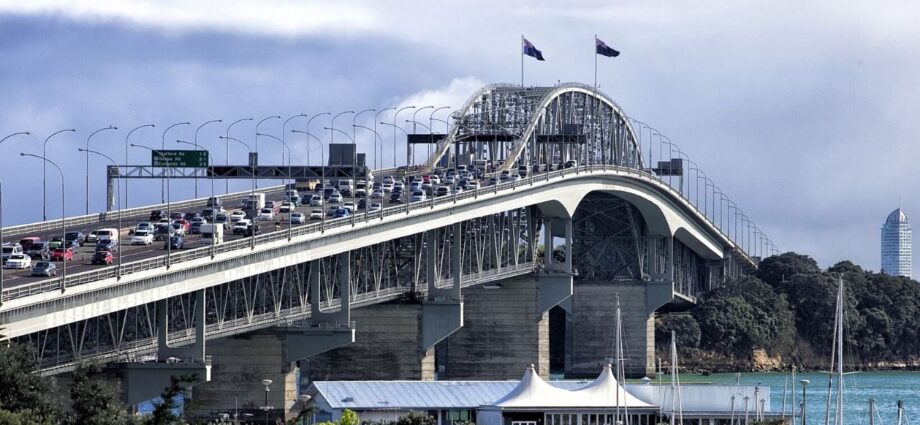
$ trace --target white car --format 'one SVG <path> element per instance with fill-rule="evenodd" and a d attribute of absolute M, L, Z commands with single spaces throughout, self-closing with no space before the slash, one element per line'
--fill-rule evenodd
<path fill-rule="evenodd" d="M 386 186 L 386 184 L 392 185 L 394 182 L 394 180 L 392 176 L 384 176 L 383 178 L 383 182 Z"/>
<path fill-rule="evenodd" d="M 290 213 L 293 209 L 293 207 L 290 202 L 283 202 L 279 209 L 279 213 L 281 213 L 285 214 Z"/>
<path fill-rule="evenodd" d="M 312 195 L 309 201 L 309 205 L 312 207 L 319 207 L 323 206 L 323 200 L 322 196 L 318 195 Z"/>
<path fill-rule="evenodd" d="M 354 213 L 356 208 L 354 202 L 345 202 L 342 207 L 346 209 L 352 214 Z"/>
<path fill-rule="evenodd" d="M 264 208 L 262 209 L 261 209 L 257 217 L 255 218 L 259 221 L 270 221 L 274 219 L 274 212 L 272 208 Z"/>
<path fill-rule="evenodd" d="M 371 203 L 369 208 L 368 211 L 370 212 L 374 212 L 379 211 L 382 209 L 382 205 L 379 203 Z"/>
<path fill-rule="evenodd" d="M 153 232 L 155 229 L 153 223 L 147 222 L 141 222 L 136 225 L 135 232 L 142 231 L 146 231 Z"/>
<path fill-rule="evenodd" d="M 441 180 L 439 176 L 437 175 L 431 175 L 429 178 L 429 182 L 434 185 L 439 185 L 441 182 Z"/>
<path fill-rule="evenodd" d="M 310 213 L 310 219 L 313 220 L 321 220 L 323 217 L 323 211 L 320 209 L 312 209 Z"/>
<path fill-rule="evenodd" d="M 341 194 L 339 193 L 333 193 L 333 194 L 329 196 L 329 202 L 334 204 L 343 202 L 343 198 Z"/>
<path fill-rule="evenodd" d="M 251 223 L 249 219 L 242 218 L 234 223 L 232 227 L 232 232 L 235 234 L 245 234 Z"/>
<path fill-rule="evenodd" d="M 131 238 L 130 243 L 132 245 L 152 245 L 154 237 L 154 233 L 150 231 L 146 230 L 137 230 Z"/>
<path fill-rule="evenodd" d="M 6 261 L 3 268 L 12 269 L 24 269 L 31 268 L 32 264 L 32 260 L 30 256 L 22 254 L 12 254 Z"/>
<path fill-rule="evenodd" d="M 413 193 L 412 191 L 410 198 L 410 202 L 418 202 L 425 201 L 427 198 L 425 192 L 421 191 L 414 191 Z"/>
<path fill-rule="evenodd" d="M 383 197 L 383 191 L 380 189 L 376 189 L 371 193 L 370 198 L 373 199 L 382 199 Z"/>
<path fill-rule="evenodd" d="M 386 193 L 392 192 L 392 191 L 394 187 L 393 183 L 384 183 L 382 186 L 382 190 L 385 194 Z"/>
<path fill-rule="evenodd" d="M 307 221 L 303 213 L 295 212 L 290 214 L 290 219 L 292 224 L 303 224 Z"/>
<path fill-rule="evenodd" d="M 229 215 L 229 219 L 230 223 L 235 223 L 245 218 L 245 213 L 241 211 L 234 211 Z"/>

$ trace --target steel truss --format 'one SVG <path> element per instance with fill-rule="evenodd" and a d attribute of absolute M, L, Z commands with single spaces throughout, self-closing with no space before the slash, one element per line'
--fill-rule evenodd
<path fill-rule="evenodd" d="M 170 344 L 186 345 L 197 341 L 198 317 L 204 317 L 206 340 L 273 327 L 299 327 L 322 318 L 332 317 L 329 312 L 340 310 L 344 290 L 349 291 L 350 308 L 404 298 L 418 300 L 444 298 L 458 277 L 462 287 L 533 272 L 535 265 L 535 247 L 542 218 L 536 206 L 491 215 L 381 243 L 320 259 L 229 282 L 200 291 L 188 293 L 17 338 L 13 341 L 30 345 L 41 370 L 51 374 L 66 370 L 83 359 L 133 361 L 169 356 L 180 356 L 156 344 L 162 328 L 166 327 Z M 196 314 L 203 300 L 205 314 Z M 159 309 L 165 309 L 167 313 L 158 320 Z"/>

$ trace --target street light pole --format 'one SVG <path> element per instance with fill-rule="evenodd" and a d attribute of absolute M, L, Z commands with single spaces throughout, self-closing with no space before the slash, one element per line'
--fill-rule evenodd
<path fill-rule="evenodd" d="M 129 161 L 128 157 L 129 139 L 132 134 L 136 131 L 142 128 L 149 127 L 153 128 L 156 126 L 153 124 L 146 124 L 137 127 L 128 132 L 125 138 L 125 161 L 124 165 L 127 166 Z M 124 206 L 127 207 L 129 206 L 129 200 L 128 195 L 129 187 L 128 180 L 125 180 L 126 188 L 124 196 L 125 198 L 125 202 Z"/>
<path fill-rule="evenodd" d="M 291 158 L 291 152 L 289 147 L 285 141 L 277 137 L 262 133 L 257 133 L 257 137 L 260 136 L 268 137 L 277 141 L 282 144 L 282 166 L 283 162 L 284 150 L 287 149 L 288 155 L 288 172 L 289 182 L 292 175 Z M 291 204 L 292 206 L 288 214 L 288 240 L 292 240 L 292 221 L 291 217 L 294 211 L 293 204 Z M 288 201 L 290 202 L 290 197 L 288 197 Z M 285 192 L 286 194 L 288 189 L 286 189 Z"/>
<path fill-rule="evenodd" d="M 198 135 L 201 128 L 209 124 L 214 123 L 222 123 L 222 119 L 217 119 L 204 122 L 197 127 L 194 134 L 194 144 L 192 144 L 198 148 L 198 150 L 202 150 L 198 144 Z M 198 199 L 198 178 L 197 173 L 194 180 L 195 187 L 194 190 L 194 195 L 195 199 Z M 212 198 L 213 196 L 213 176 L 210 176 L 211 183 L 212 189 Z M 209 162 L 210 165 L 210 152 L 208 152 Z"/>
<path fill-rule="evenodd" d="M 265 388 L 265 403 L 263 409 L 265 412 L 265 425 L 269 425 L 269 412 L 271 408 L 268 403 L 268 397 L 270 389 L 270 385 L 271 385 L 273 381 L 269 379 L 261 379 L 261 383 Z"/>
<path fill-rule="evenodd" d="M 226 156 L 225 165 L 229 166 L 229 151 L 230 131 L 232 127 L 238 123 L 245 121 L 252 121 L 254 118 L 244 118 L 235 121 L 228 126 L 226 130 L 226 136 L 222 138 L 226 139 Z M 229 194 L 229 179 L 225 179 L 225 194 Z"/>
<path fill-rule="evenodd" d="M 171 125 L 164 130 L 162 134 L 161 141 L 161 149 L 165 150 L 165 138 L 166 134 L 171 128 L 182 125 L 190 125 L 190 122 L 183 122 L 177 123 Z M 161 180 L 161 203 L 165 203 L 165 191 L 166 191 L 163 180 Z M 169 178 L 169 174 L 167 174 L 167 179 Z"/>
<path fill-rule="evenodd" d="M 331 112 L 325 112 L 314 115 L 310 118 L 307 123 L 306 130 L 306 134 L 310 135 L 311 134 L 310 130 L 310 126 L 313 120 L 318 117 L 323 116 L 331 116 Z M 311 163 L 310 162 L 310 151 L 311 150 L 307 149 L 307 164 Z M 321 158 L 320 163 L 321 166 L 326 166 L 322 163 L 326 160 L 323 158 Z M 325 184 L 324 180 L 321 184 Z"/>
<path fill-rule="evenodd" d="M 110 124 L 110 126 L 103 128 L 97 130 L 93 132 L 87 137 L 84 150 L 86 153 L 85 166 L 86 164 L 85 183 L 85 214 L 89 216 L 89 194 L 90 196 L 89 187 L 89 151 L 90 141 L 94 135 L 100 132 L 108 130 L 116 130 L 119 128 Z"/>
<path fill-rule="evenodd" d="M 397 117 L 400 112 L 407 109 L 415 109 L 417 106 L 406 106 L 398 109 L 394 113 L 392 126 L 397 128 Z M 395 168 L 397 167 L 396 144 L 396 139 L 397 135 L 394 127 L 393 136 L 393 152 L 394 156 L 393 167 Z M 408 137 L 407 139 L 407 159 L 406 170 L 408 175 L 408 170 L 409 164 L 408 160 L 409 156 L 408 147 Z M 402 131 L 408 135 L 408 133 L 404 130 Z M 382 120 L 380 124 L 383 124 Z"/>
<path fill-rule="evenodd" d="M 116 244 L 118 248 L 117 259 L 117 271 L 116 276 L 119 281 L 121 279 L 122 271 L 122 251 L 123 247 L 122 238 L 120 237 L 120 233 L 123 225 L 122 216 L 122 209 L 121 198 L 118 197 L 118 237 L 116 241 Z M 78 151 L 85 152 L 87 155 L 91 153 L 98 155 L 108 160 L 117 168 L 117 163 L 109 156 L 95 150 L 83 149 L 78 149 Z M 121 179 L 116 179 L 116 193 L 120 193 L 120 183 Z"/>
<path fill-rule="evenodd" d="M 167 165 L 165 170 L 166 178 L 166 198 L 165 202 L 168 210 L 166 211 L 168 220 L 167 224 L 166 243 L 167 254 L 165 263 L 166 269 L 170 268 L 171 262 L 171 247 L 172 243 L 171 239 L 173 231 L 171 213 L 171 197 L 170 193 L 172 165 L 168 158 L 159 153 L 158 155 Z M 130 146 L 149 150 L 153 153 L 158 151 L 148 146 L 132 143 Z"/>
<path fill-rule="evenodd" d="M 801 379 L 800 383 L 802 387 L 802 398 L 801 421 L 801 425 L 806 425 L 806 389 L 808 384 L 810 384 L 810 380 L 806 379 Z"/>
<path fill-rule="evenodd" d="M 258 227 L 256 220 L 257 212 L 255 206 L 254 197 L 256 185 L 255 172 L 255 166 L 251 166 L 251 182 L 250 201 L 253 206 L 253 212 L 251 220 L 251 248 L 254 249 L 255 245 L 255 234 Z M 236 138 L 220 136 L 222 138 L 224 138 L 229 141 L 234 141 L 243 145 L 252 153 L 252 148 L 244 142 Z"/>
<path fill-rule="evenodd" d="M 3 206 L 2 197 L 3 183 L 0 179 L 0 246 L 4 245 L 3 244 L 3 212 L 2 210 Z M 4 137 L 0 141 L 0 145 L 4 141 L 14 136 L 19 135 L 29 135 L 29 132 L 17 132 Z M 4 282 L 3 269 L 4 268 L 0 267 L 0 293 L 1 295 L 4 287 Z"/>
<path fill-rule="evenodd" d="M 410 158 L 413 165 L 415 158 L 414 151 L 413 147 L 410 155 L 409 151 L 411 147 L 409 144 L 407 138 L 407 168 L 410 163 Z M 424 106 L 415 110 L 413 113 L 412 122 L 417 123 L 417 116 L 418 112 L 428 109 L 432 109 L 435 107 L 431 105 L 427 106 Z M 417 134 L 417 129 L 415 124 L 413 124 L 413 134 Z"/>
<path fill-rule="evenodd" d="M 401 131 L 406 135 L 407 141 L 408 146 L 408 132 L 399 126 L 395 124 L 386 123 L 381 121 L 380 124 L 383 125 L 392 126 L 394 129 L 394 148 L 396 143 L 395 134 L 397 129 Z M 410 208 L 410 204 L 408 196 L 408 191 L 406 191 L 406 212 L 408 213 Z M 406 170 L 406 174 L 408 174 L 408 164 Z"/>
<path fill-rule="evenodd" d="M 324 150 L 322 142 L 319 138 L 315 136 L 308 132 L 292 129 L 291 132 L 296 133 L 304 134 L 308 136 L 308 145 L 311 137 L 316 140 L 320 147 L 321 153 L 321 157 L 324 157 Z M 324 232 L 325 226 L 325 218 L 326 214 L 325 207 L 325 201 L 321 204 L 323 205 L 321 217 L 321 233 Z M 321 163 L 320 167 L 321 169 L 321 189 L 325 192 L 325 174 L 324 174 L 326 166 Z"/>
<path fill-rule="evenodd" d="M 43 143 L 43 149 L 41 158 L 46 160 L 43 163 L 43 176 L 42 180 L 43 194 L 43 221 L 47 221 L 47 207 L 46 209 L 47 199 L 46 173 L 47 157 L 47 144 L 52 137 L 58 134 L 65 132 L 76 132 L 76 129 L 67 129 L 63 130 L 60 130 L 53 133 L 46 138 Z"/>
<path fill-rule="evenodd" d="M 275 115 L 264 118 L 257 123 L 255 129 L 256 136 L 255 139 L 255 148 L 254 152 L 256 152 L 256 158 L 258 155 L 258 148 L 259 150 L 258 141 L 259 128 L 262 123 L 270 119 L 281 119 L 280 115 Z M 257 188 L 259 183 L 260 182 L 256 181 Z M 258 162 L 257 158 L 255 162 Z"/>
<path fill-rule="evenodd" d="M 383 163 L 382 154 L 383 156 L 382 147 L 383 142 L 378 133 L 378 138 L 380 138 L 380 164 L 378 167 L 378 155 L 376 141 L 375 139 L 375 148 L 374 169 L 376 170 L 382 167 Z M 396 107 L 389 107 L 380 110 L 375 114 L 374 121 L 374 129 L 376 135 L 376 132 L 380 114 L 390 110 L 396 110 Z"/>
<path fill-rule="evenodd" d="M 61 188 L 62 210 L 61 225 L 62 233 L 66 243 L 66 227 L 65 192 L 64 188 L 65 180 L 62 169 L 54 162 L 43 156 L 33 155 L 35 154 L 20 153 L 21 156 L 26 156 L 38 158 L 51 165 L 59 171 L 61 178 Z M 67 267 L 67 260 L 66 253 L 69 248 L 65 244 L 63 245 L 64 251 L 62 258 L 61 293 L 65 292 L 66 275 Z"/>

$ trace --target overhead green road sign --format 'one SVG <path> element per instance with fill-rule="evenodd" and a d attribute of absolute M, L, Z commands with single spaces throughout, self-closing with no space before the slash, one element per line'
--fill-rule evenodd
<path fill-rule="evenodd" d="M 152 150 L 152 166 L 157 167 L 194 168 L 206 168 L 209 164 L 208 152 L 195 150 Z"/>

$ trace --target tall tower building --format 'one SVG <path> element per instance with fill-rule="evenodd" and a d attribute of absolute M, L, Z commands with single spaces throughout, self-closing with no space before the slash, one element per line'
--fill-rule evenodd
<path fill-rule="evenodd" d="M 911 245 L 912 233 L 909 221 L 905 213 L 902 209 L 899 208 L 890 213 L 881 229 L 881 268 L 883 273 L 911 278 Z"/>

